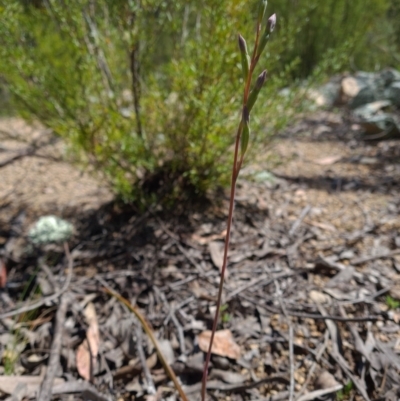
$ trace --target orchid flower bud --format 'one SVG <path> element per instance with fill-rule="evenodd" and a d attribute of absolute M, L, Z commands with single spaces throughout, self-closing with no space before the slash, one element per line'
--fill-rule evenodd
<path fill-rule="evenodd" d="M 267 71 L 265 69 L 258 77 L 254 87 L 250 94 L 246 105 L 249 113 L 250 113 L 257 99 L 259 93 L 266 80 L 267 75 Z"/>

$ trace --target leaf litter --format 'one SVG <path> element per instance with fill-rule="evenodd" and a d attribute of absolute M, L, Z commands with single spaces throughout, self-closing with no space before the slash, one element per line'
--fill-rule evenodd
<path fill-rule="evenodd" d="M 326 112 L 317 112 L 287 130 L 277 142 L 273 151 L 285 162 L 275 167 L 269 181 L 251 179 L 267 169 L 262 159 L 246 167 L 246 173 L 239 183 L 231 250 L 229 254 L 229 279 L 226 283 L 217 339 L 214 345 L 208 390 L 216 399 L 245 400 L 259 399 L 304 401 L 337 394 L 344 399 L 397 399 L 400 379 L 400 251 L 399 141 L 384 141 L 373 144 L 362 142 L 351 128 L 353 121 L 344 111 L 339 123 L 329 130 L 321 129 L 337 117 Z M 67 291 L 72 300 L 62 326 L 62 344 L 54 384 L 54 400 L 72 394 L 83 399 L 176 399 L 174 388 L 164 371 L 149 339 L 138 331 L 138 324 L 126 308 L 103 291 L 104 284 L 120 293 L 141 311 L 152 328 L 165 355 L 192 400 L 198 395 L 215 304 L 228 199 L 225 195 L 220 203 L 186 206 L 186 212 L 159 212 L 136 214 L 130 207 L 108 202 L 91 212 L 77 210 L 62 216 L 75 224 L 77 231 L 69 245 L 73 259 L 73 277 Z M 1 266 L 0 315 L 43 298 L 34 311 L 0 319 L 0 377 L 8 385 L 0 388 L 6 396 L 34 398 L 43 378 L 53 340 L 55 319 L 59 304 L 56 298 L 48 298 L 65 284 L 68 271 L 68 259 L 62 246 L 53 245 L 27 251 L 26 232 L 39 211 L 27 212 L 24 228 L 16 241 L 12 217 L 18 215 L 11 205 L 0 210 L 3 227 L 0 240 Z M 28 387 L 16 389 L 15 382 L 27 383 Z M 375 163 L 364 163 L 366 158 L 375 159 Z M 55 212 L 44 208 L 42 215 Z"/>

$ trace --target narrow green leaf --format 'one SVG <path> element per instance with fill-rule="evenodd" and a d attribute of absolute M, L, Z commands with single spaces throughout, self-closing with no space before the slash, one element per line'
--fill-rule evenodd
<path fill-rule="evenodd" d="M 239 47 L 241 56 L 241 60 L 243 76 L 245 82 L 246 82 L 248 77 L 250 64 L 250 57 L 248 53 L 247 46 L 245 39 L 239 34 L 238 39 Z"/>
<path fill-rule="evenodd" d="M 249 141 L 250 133 L 250 126 L 249 128 L 250 116 L 249 111 L 246 106 L 245 106 L 243 110 L 243 128 L 241 138 L 241 154 L 243 158 L 247 150 Z"/>
<path fill-rule="evenodd" d="M 259 43 L 257 51 L 257 56 L 259 57 L 262 53 L 265 48 L 267 43 L 268 43 L 270 36 L 270 34 L 268 33 L 264 33 Z"/>
<path fill-rule="evenodd" d="M 258 17 L 258 22 L 260 25 L 264 17 L 266 11 L 267 5 L 267 0 L 261 0 L 259 4 Z"/>

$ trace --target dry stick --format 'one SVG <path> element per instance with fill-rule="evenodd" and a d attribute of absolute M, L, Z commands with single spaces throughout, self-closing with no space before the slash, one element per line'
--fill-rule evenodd
<path fill-rule="evenodd" d="M 356 326 L 350 322 L 347 322 L 347 326 L 353 337 L 355 350 L 359 352 L 370 364 L 371 360 L 369 352 L 366 346 L 358 332 Z M 343 307 L 344 306 L 339 306 L 339 310 L 341 314 L 344 318 L 347 318 L 347 315 Z"/>
<path fill-rule="evenodd" d="M 71 382 L 66 382 L 53 387 L 52 390 L 52 394 L 55 395 L 67 394 L 76 393 L 80 393 L 82 399 L 86 400 L 99 401 L 112 401 L 111 397 L 104 395 L 97 391 L 97 389 L 88 382 L 80 381 L 69 381 Z"/>
<path fill-rule="evenodd" d="M 392 257 L 400 254 L 400 249 L 396 249 L 396 250 L 391 251 L 376 255 L 367 256 L 355 259 L 354 259 L 350 261 L 351 265 L 358 265 L 371 261 L 378 260 L 376 259 L 390 258 Z"/>
<path fill-rule="evenodd" d="M 272 376 L 258 380 L 258 381 L 246 384 L 226 384 L 222 383 L 218 380 L 219 381 L 209 381 L 207 384 L 207 389 L 223 391 L 236 392 L 236 393 L 259 387 L 262 385 L 270 383 L 277 383 L 288 384 L 289 382 L 288 377 L 281 375 Z M 201 383 L 197 383 L 186 390 L 187 394 L 196 393 L 199 389 Z"/>
<path fill-rule="evenodd" d="M 377 315 L 373 315 L 362 317 L 347 317 L 345 318 L 341 316 L 321 315 L 314 314 L 308 313 L 304 313 L 287 310 L 287 313 L 291 316 L 307 319 L 322 320 L 328 320 L 346 322 L 361 322 L 374 321 L 381 320 L 381 316 Z M 280 313 L 279 309 L 268 305 L 264 305 L 263 307 L 273 313 Z M 251 302 L 249 298 L 248 300 Z"/>
<path fill-rule="evenodd" d="M 325 322 L 331 337 L 332 343 L 332 349 L 330 353 L 331 356 L 354 384 L 365 401 L 370 401 L 368 394 L 365 387 L 359 378 L 351 372 L 347 362 L 344 358 L 339 352 L 338 341 L 337 334 L 338 336 L 338 329 L 335 323 L 331 320 L 326 320 Z M 326 314 L 325 308 L 320 304 L 318 304 L 321 314 Z"/>
<path fill-rule="evenodd" d="M 70 299 L 68 294 L 63 294 L 61 298 L 59 307 L 57 311 L 53 342 L 48 365 L 47 370 L 39 391 L 38 397 L 38 401 L 50 401 L 52 396 L 52 390 L 53 384 L 59 363 L 62 342 L 63 326 Z M 69 281 L 67 277 L 66 287 L 68 288 L 72 273 L 72 267 L 73 263 L 67 243 L 63 243 L 69 264 Z"/>
<path fill-rule="evenodd" d="M 289 316 L 287 314 L 286 316 L 288 321 L 289 327 L 289 348 L 290 378 L 289 399 L 289 401 L 293 401 L 294 397 L 295 382 L 294 375 L 294 360 L 293 331 L 293 326 Z"/>
<path fill-rule="evenodd" d="M 294 357 L 293 334 L 293 327 L 292 322 L 290 317 L 287 313 L 285 306 L 282 300 L 282 292 L 279 285 L 279 283 L 276 279 L 275 284 L 278 291 L 279 302 L 282 310 L 285 316 L 289 326 L 289 353 L 290 375 L 290 380 L 289 397 L 289 401 L 293 401 L 294 397 L 295 380 L 294 379 Z"/>
<path fill-rule="evenodd" d="M 191 303 L 196 299 L 195 296 L 191 296 L 184 301 L 183 301 L 179 304 L 174 307 L 174 308 L 170 310 L 168 314 L 164 320 L 163 325 L 167 325 L 170 319 L 172 319 L 172 314 L 175 314 L 176 311 L 180 311 L 183 307 L 190 303 Z"/>
<path fill-rule="evenodd" d="M 41 385 L 37 399 L 39 401 L 50 401 L 52 396 L 52 390 L 53 384 L 57 371 L 59 365 L 61 348 L 62 342 L 63 326 L 65 321 L 65 317 L 70 300 L 69 294 L 64 294 L 61 298 L 60 304 L 56 316 L 56 320 L 54 334 L 49 360 L 45 376 Z"/>
<path fill-rule="evenodd" d="M 296 275 L 304 273 L 306 271 L 300 270 L 302 271 L 289 272 L 285 272 L 277 274 L 275 277 L 262 279 L 264 278 L 261 277 L 257 278 L 251 281 L 236 289 L 226 296 L 225 303 L 229 302 L 231 300 L 245 290 L 249 289 L 249 288 L 257 286 L 266 286 L 274 282 L 279 279 L 284 278 L 290 277 Z"/>
<path fill-rule="evenodd" d="M 147 365 L 142 343 L 142 329 L 136 322 L 135 326 L 136 340 L 137 350 L 142 367 L 145 377 L 147 384 L 148 393 L 153 395 L 157 393 L 156 388 L 149 368 Z"/>
<path fill-rule="evenodd" d="M 188 401 L 188 400 L 174 372 L 166 360 L 151 329 L 146 320 L 139 310 L 134 306 L 126 299 L 120 295 L 109 288 L 104 287 L 103 290 L 110 295 L 115 297 L 119 302 L 123 304 L 137 317 L 141 324 L 144 330 L 149 337 L 155 348 L 162 365 L 167 374 L 173 382 L 180 396 L 183 401 Z"/>
<path fill-rule="evenodd" d="M 153 214 L 156 218 L 161 227 L 161 228 L 173 241 L 180 251 L 189 261 L 199 272 L 200 273 L 204 275 L 205 273 L 204 269 L 198 264 L 182 246 L 179 240 L 165 225 L 158 217 Z"/>
<path fill-rule="evenodd" d="M 60 290 L 55 292 L 54 294 L 44 298 L 34 303 L 23 306 L 15 310 L 7 312 L 0 314 L 0 320 L 3 319 L 14 316 L 31 311 L 32 310 L 40 308 L 42 306 L 59 298 L 59 296 L 63 294 L 68 288 L 72 278 L 73 266 L 73 259 L 70 253 L 69 248 L 67 243 L 64 243 L 64 248 L 68 261 L 68 269 L 66 281 L 64 285 Z"/>
<path fill-rule="evenodd" d="M 311 205 L 307 205 L 301 212 L 299 217 L 298 218 L 294 223 L 289 231 L 289 236 L 293 236 L 296 232 L 300 226 L 304 219 L 311 210 L 312 209 Z"/>
<path fill-rule="evenodd" d="M 309 401 L 313 400 L 318 399 L 323 396 L 328 394 L 335 393 L 343 388 L 343 385 L 339 384 L 338 385 L 325 389 L 316 390 L 304 395 L 297 400 L 298 401 Z"/>
<path fill-rule="evenodd" d="M 315 360 L 312 365 L 308 373 L 308 376 L 301 389 L 298 394 L 298 398 L 295 400 L 297 401 L 301 400 L 302 396 L 302 395 L 306 389 L 317 366 L 317 364 L 321 358 L 327 347 L 329 338 L 329 333 L 326 329 L 325 334 L 324 342 L 318 351 L 315 357 Z"/>
<path fill-rule="evenodd" d="M 371 355 L 372 349 L 368 349 L 367 345 L 364 342 L 358 332 L 357 328 L 354 323 L 347 322 L 347 326 L 353 337 L 354 341 L 355 350 L 359 352 L 363 356 L 362 361 L 362 372 L 361 376 L 364 380 L 366 369 L 366 365 L 365 360 L 370 364 L 371 368 L 374 368 L 374 364 L 371 359 Z M 347 315 L 343 307 L 344 306 L 339 305 L 339 311 L 343 317 L 347 317 Z"/>
<path fill-rule="evenodd" d="M 164 303 L 168 310 L 168 318 L 172 318 L 171 319 L 177 329 L 180 347 L 180 351 L 182 355 L 186 355 L 186 350 L 183 329 L 179 321 L 176 316 L 175 311 L 173 311 L 165 295 L 157 286 L 153 286 L 153 288 L 159 296 Z M 167 320 L 166 318 L 164 322 Z"/>

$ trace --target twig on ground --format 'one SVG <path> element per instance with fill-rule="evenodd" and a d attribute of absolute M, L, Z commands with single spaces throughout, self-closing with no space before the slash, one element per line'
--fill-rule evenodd
<path fill-rule="evenodd" d="M 311 392 L 304 395 L 297 399 L 297 401 L 309 401 L 321 398 L 321 397 L 329 394 L 334 393 L 342 389 L 344 385 L 339 384 L 335 386 L 330 388 L 317 390 Z"/>
<path fill-rule="evenodd" d="M 234 392 L 238 392 L 247 390 L 258 387 L 262 385 L 275 382 L 285 384 L 290 384 L 290 380 L 285 376 L 276 375 L 278 376 L 271 376 L 252 383 L 239 385 L 235 384 L 223 384 L 219 381 L 211 381 L 207 382 L 207 390 L 214 390 Z M 197 383 L 194 385 L 189 387 L 185 387 L 186 393 L 191 394 L 195 393 L 199 391 L 201 387 L 201 383 Z"/>
<path fill-rule="evenodd" d="M 39 260 L 39 265 L 41 270 L 42 270 L 50 284 L 54 289 L 56 291 L 58 291 L 60 287 L 59 284 L 55 278 L 52 271 L 51 270 L 46 264 L 43 256 Z"/>
<path fill-rule="evenodd" d="M 188 304 L 189 304 L 195 300 L 196 299 L 195 296 L 191 296 L 179 304 L 169 312 L 169 313 L 164 320 L 163 324 L 166 325 L 168 322 L 172 317 L 172 313 L 178 312 L 176 311 L 182 312 L 182 308 Z"/>
<path fill-rule="evenodd" d="M 147 392 L 150 394 L 156 394 L 156 389 L 150 370 L 147 365 L 146 360 L 145 354 L 143 349 L 142 338 L 142 327 L 136 322 L 134 322 L 135 327 L 136 339 L 137 350 L 144 374 L 147 386 Z"/>
<path fill-rule="evenodd" d="M 290 380 L 289 397 L 289 401 L 293 401 L 294 397 L 295 384 L 294 373 L 295 366 L 293 365 L 295 364 L 294 357 L 293 336 L 293 326 L 289 316 L 288 318 L 289 330 L 289 352 L 290 374 Z"/>
<path fill-rule="evenodd" d="M 358 265 L 371 261 L 378 260 L 376 259 L 390 258 L 392 257 L 400 254 L 400 249 L 398 249 L 391 251 L 376 255 L 366 256 L 351 260 L 350 264 L 354 265 Z"/>
<path fill-rule="evenodd" d="M 328 318 L 325 322 L 331 337 L 332 343 L 332 349 L 329 353 L 331 356 L 354 384 L 362 397 L 367 401 L 370 401 L 366 388 L 359 378 L 352 373 L 346 361 L 339 351 L 338 340 L 338 331 L 337 327 L 333 321 Z M 326 314 L 325 308 L 320 304 L 318 304 L 321 314 Z"/>
<path fill-rule="evenodd" d="M 347 268 L 347 266 L 341 263 L 332 261 L 328 258 L 325 257 L 321 254 L 319 254 L 315 264 L 317 265 L 321 265 L 325 267 L 339 271 L 339 272 Z"/>
<path fill-rule="evenodd" d="M 296 232 L 300 226 L 302 222 L 307 215 L 311 210 L 311 205 L 306 205 L 308 206 L 304 207 L 300 214 L 300 215 L 296 221 L 293 224 L 290 230 L 289 231 L 289 236 L 291 236 L 292 237 Z"/>
<path fill-rule="evenodd" d="M 294 343 L 294 348 L 299 348 L 300 350 L 308 352 L 310 354 L 317 360 L 318 357 L 327 366 L 332 369 L 334 368 L 333 364 L 330 363 L 328 359 L 324 358 L 322 354 L 318 354 L 316 351 L 305 345 L 297 344 L 299 343 Z M 279 335 L 283 338 L 278 340 L 274 337 L 270 342 L 278 342 L 276 341 L 283 342 L 289 342 L 289 338 L 283 334 L 284 333 L 278 331 Z M 265 342 L 265 338 L 261 339 Z"/>
<path fill-rule="evenodd" d="M 279 285 L 279 281 L 275 280 L 275 283 L 278 295 L 279 303 L 288 323 L 289 329 L 289 354 L 290 376 L 289 401 L 293 401 L 294 395 L 295 384 L 294 373 L 294 358 L 293 335 L 293 327 L 292 322 L 290 317 L 287 313 L 285 306 L 282 300 L 282 292 Z"/>
<path fill-rule="evenodd" d="M 381 316 L 375 315 L 368 316 L 362 317 L 349 317 L 345 318 L 341 316 L 324 315 L 312 314 L 296 312 L 289 310 L 287 310 L 288 315 L 301 318 L 307 319 L 324 320 L 328 320 L 344 322 L 357 322 L 376 321 L 381 319 Z M 280 310 L 269 305 L 263 305 L 264 308 L 274 313 L 280 313 Z M 256 304 L 258 303 L 249 299 L 250 298 L 244 298 L 247 300 Z"/>
<path fill-rule="evenodd" d="M 41 385 L 37 399 L 39 401 L 50 401 L 52 396 L 52 390 L 53 384 L 59 365 L 63 331 L 66 313 L 70 302 L 70 298 L 68 293 L 61 296 L 60 304 L 57 311 L 56 316 L 55 326 L 52 346 L 51 348 L 49 360 L 45 376 Z"/>
<path fill-rule="evenodd" d="M 90 383 L 83 381 L 71 381 L 52 387 L 52 394 L 55 395 L 67 394 L 80 393 L 82 398 L 85 400 L 98 401 L 112 401 L 112 398 L 110 396 L 104 395 L 97 391 Z"/>
<path fill-rule="evenodd" d="M 308 370 L 308 375 L 300 391 L 299 390 L 298 398 L 295 400 L 298 401 L 301 399 L 301 396 L 307 388 L 308 385 L 311 380 L 311 378 L 317 366 L 317 364 L 321 358 L 327 347 L 329 338 L 329 333 L 327 329 L 325 332 L 324 338 L 324 342 L 318 351 L 315 357 L 315 360 L 312 365 L 309 371 Z"/>
<path fill-rule="evenodd" d="M 227 296 L 225 300 L 225 304 L 231 300 L 236 296 L 245 290 L 255 286 L 266 286 L 273 283 L 274 282 L 279 279 L 285 278 L 304 273 L 304 271 L 297 271 L 293 272 L 287 272 L 281 273 L 272 278 L 267 278 L 259 277 L 249 282 L 233 291 L 229 294 Z"/>
<path fill-rule="evenodd" d="M 127 300 L 117 293 L 100 277 L 95 277 L 104 287 L 104 291 L 110 295 L 115 297 L 119 302 L 127 307 L 137 318 L 140 322 L 144 330 L 150 339 L 154 346 L 165 371 L 174 384 L 176 389 L 180 396 L 183 401 L 188 401 L 186 396 L 179 381 L 174 372 L 166 360 L 159 346 L 156 338 L 145 318 L 138 309 L 138 308 L 134 306 Z"/>
<path fill-rule="evenodd" d="M 73 259 L 69 251 L 68 243 L 64 243 L 64 247 L 65 251 L 68 261 L 67 275 L 66 280 L 63 287 L 58 291 L 51 295 L 31 304 L 25 305 L 15 310 L 7 312 L 0 314 L 0 320 L 6 318 L 11 317 L 37 309 L 50 302 L 54 301 L 60 297 L 69 287 L 72 278 L 73 266 Z"/>
<path fill-rule="evenodd" d="M 172 239 L 173 243 L 177 246 L 179 250 L 187 259 L 198 271 L 200 274 L 204 275 L 205 273 L 204 269 L 193 259 L 180 243 L 179 238 L 170 231 L 161 220 L 157 216 L 157 220 L 162 230 Z"/>
<path fill-rule="evenodd" d="M 164 321 L 164 325 L 167 320 L 167 319 L 172 318 L 171 319 L 177 329 L 180 347 L 180 351 L 182 355 L 185 355 L 186 351 L 184 335 L 183 329 L 179 321 L 176 316 L 175 311 L 171 308 L 165 295 L 158 287 L 154 286 L 153 287 L 153 288 L 158 294 L 164 303 L 168 311 L 168 316 Z"/>
<path fill-rule="evenodd" d="M 110 389 L 113 389 L 114 387 L 114 379 L 113 374 L 110 369 L 109 365 L 106 359 L 104 354 L 104 350 L 102 350 L 100 355 L 102 363 L 105 367 L 106 373 L 106 381 Z"/>
<path fill-rule="evenodd" d="M 353 323 L 349 322 L 347 322 L 347 326 L 353 337 L 354 341 L 354 346 L 357 351 L 369 362 L 371 362 L 369 352 L 366 348 L 366 347 L 358 332 L 356 327 Z M 344 306 L 339 306 L 339 310 L 341 314 L 344 318 L 347 318 L 347 315 L 343 307 Z"/>
<path fill-rule="evenodd" d="M 353 300 L 343 301 L 338 302 L 338 305 L 353 305 L 359 303 L 372 303 L 374 299 L 388 292 L 389 292 L 392 287 L 393 286 L 389 286 L 378 291 L 363 298 L 358 298 Z"/>

